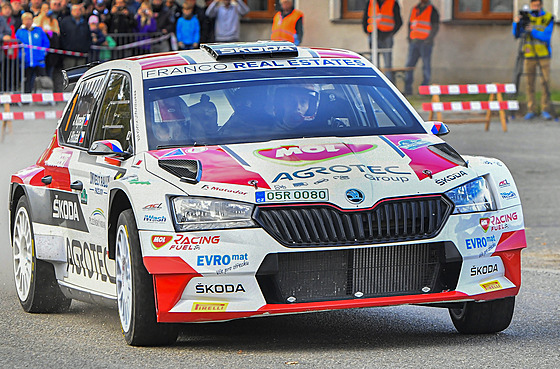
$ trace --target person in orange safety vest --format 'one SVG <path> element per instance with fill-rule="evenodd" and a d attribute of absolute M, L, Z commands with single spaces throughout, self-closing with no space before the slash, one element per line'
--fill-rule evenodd
<path fill-rule="evenodd" d="M 385 51 L 378 52 L 376 66 L 380 67 L 380 62 L 379 58 L 382 53 L 384 61 L 384 68 L 392 68 L 392 57 L 393 37 L 402 25 L 402 19 L 398 0 L 369 0 L 363 13 L 362 25 L 365 33 L 368 34 L 369 45 L 371 45 L 371 35 L 373 30 L 374 14 L 374 6 L 376 7 L 375 10 L 377 29 L 377 38 L 378 48 Z M 386 75 L 392 81 L 394 81 L 393 72 L 387 72 Z"/>
<path fill-rule="evenodd" d="M 408 35 L 409 47 L 406 67 L 415 67 L 419 58 L 422 58 L 423 70 L 423 78 L 422 85 L 429 85 L 431 77 L 431 57 L 433 46 L 433 40 L 439 29 L 439 14 L 436 8 L 432 5 L 430 0 L 420 0 L 420 2 L 412 9 L 408 26 Z M 405 95 L 412 95 L 413 70 L 407 72 L 405 80 Z"/>
<path fill-rule="evenodd" d="M 293 0 L 280 0 L 281 10 L 277 12 L 273 19 L 271 39 L 275 41 L 287 41 L 292 42 L 296 45 L 300 45 L 303 37 L 303 14 L 301 11 L 294 9 Z"/>

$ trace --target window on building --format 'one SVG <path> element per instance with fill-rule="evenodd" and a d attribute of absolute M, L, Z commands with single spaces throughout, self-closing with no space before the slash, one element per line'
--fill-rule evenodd
<path fill-rule="evenodd" d="M 279 7 L 279 0 L 244 0 L 250 8 L 250 11 L 246 17 L 250 19 L 272 19 L 274 15 Z"/>
<path fill-rule="evenodd" d="M 369 0 L 341 0 L 342 10 L 342 19 L 361 19 L 365 8 L 366 4 Z"/>
<path fill-rule="evenodd" d="M 513 2 L 510 0 L 454 0 L 454 19 L 477 20 L 511 20 L 513 16 Z"/>

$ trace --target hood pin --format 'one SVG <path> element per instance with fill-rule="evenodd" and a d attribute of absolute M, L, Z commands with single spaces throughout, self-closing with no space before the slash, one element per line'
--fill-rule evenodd
<path fill-rule="evenodd" d="M 433 178 L 433 174 L 431 170 L 427 169 L 423 170 L 422 173 L 426 175 L 431 179 Z"/>
<path fill-rule="evenodd" d="M 249 184 L 253 186 L 254 186 L 255 189 L 258 189 L 258 181 L 256 180 L 251 180 L 247 183 Z"/>

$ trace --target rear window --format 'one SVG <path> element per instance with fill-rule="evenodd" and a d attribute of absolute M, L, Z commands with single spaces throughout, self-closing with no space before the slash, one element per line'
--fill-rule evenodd
<path fill-rule="evenodd" d="M 175 146 L 208 145 L 253 142 L 304 137 L 353 136 L 412 133 L 425 133 L 420 123 L 401 100 L 371 68 L 308 68 L 302 69 L 263 70 L 172 77 L 144 80 L 147 129 L 150 149 Z"/>

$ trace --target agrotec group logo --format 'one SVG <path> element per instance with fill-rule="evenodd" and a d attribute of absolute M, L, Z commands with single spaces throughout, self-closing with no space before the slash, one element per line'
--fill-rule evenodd
<path fill-rule="evenodd" d="M 267 160 L 280 164 L 297 166 L 302 165 L 307 165 L 337 158 L 353 154 L 360 154 L 377 148 L 377 145 L 369 144 L 350 144 L 334 143 L 330 144 L 304 145 L 303 146 L 293 145 L 282 146 L 274 148 L 262 149 L 253 151 L 256 157 Z"/>

